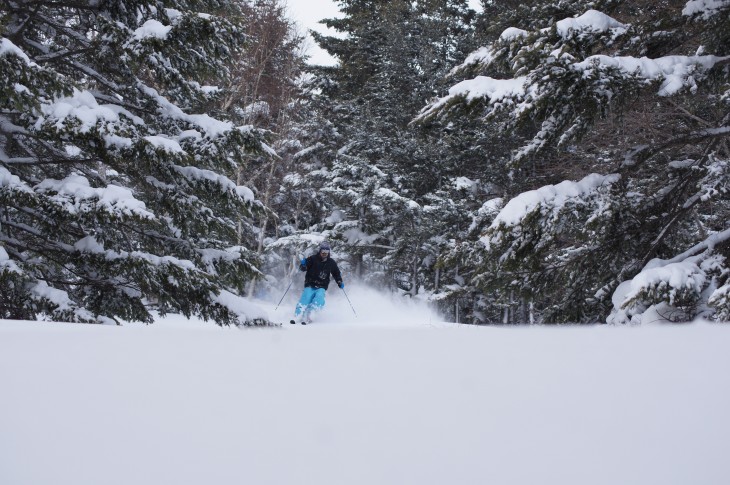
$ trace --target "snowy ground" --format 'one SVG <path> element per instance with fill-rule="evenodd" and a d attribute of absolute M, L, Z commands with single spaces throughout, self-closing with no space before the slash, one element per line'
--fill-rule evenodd
<path fill-rule="evenodd" d="M 730 326 L 703 324 L 676 326 L 549 328 L 482 328 L 440 324 L 424 310 L 372 297 L 364 307 L 361 292 L 351 291 L 358 319 L 335 291 L 328 292 L 330 311 L 314 325 L 242 330 L 168 318 L 152 326 L 127 325 L 123 327 L 0 321 L 0 485 L 310 484 L 314 485 L 493 484 L 619 485 L 730 484 L 730 460 L 726 459 L 730 433 Z"/>

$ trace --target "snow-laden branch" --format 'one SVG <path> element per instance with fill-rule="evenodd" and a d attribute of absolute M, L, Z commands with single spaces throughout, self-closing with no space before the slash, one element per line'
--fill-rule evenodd
<path fill-rule="evenodd" d="M 187 114 L 179 107 L 160 94 L 156 89 L 145 85 L 141 82 L 138 82 L 137 86 L 140 91 L 154 100 L 159 106 L 158 110 L 159 114 L 169 118 L 186 122 L 196 126 L 203 130 L 208 137 L 212 139 L 217 137 L 231 130 L 234 126 L 232 122 L 218 120 L 206 114 Z"/>
<path fill-rule="evenodd" d="M 617 174 L 603 175 L 593 173 L 578 181 L 564 181 L 556 185 L 547 185 L 535 190 L 528 191 L 520 194 L 511 199 L 499 212 L 489 228 L 489 233 L 499 229 L 507 229 L 514 226 L 518 226 L 524 219 L 528 215 L 537 209 L 541 208 L 557 214 L 567 203 L 590 195 L 602 186 L 608 186 L 617 182 L 621 177 Z M 485 236 L 480 240 L 489 248 L 491 236 Z"/>
<path fill-rule="evenodd" d="M 29 57 L 26 53 L 7 38 L 2 38 L 0 41 L 0 56 L 13 55 L 21 59 L 30 67 L 38 65 L 31 61 Z"/>
<path fill-rule="evenodd" d="M 697 15 L 706 20 L 725 9 L 730 8 L 730 0 L 689 0 L 681 12 L 685 16 L 693 16 Z"/>
<path fill-rule="evenodd" d="M 717 65 L 730 61 L 730 56 L 668 56 L 657 59 L 596 55 L 579 62 L 573 63 L 570 68 L 584 77 L 592 76 L 595 71 L 614 69 L 622 73 L 627 78 L 636 77 L 645 82 L 662 81 L 657 94 L 661 96 L 672 96 L 688 86 L 693 90 L 696 86 L 695 75 L 705 73 Z M 414 122 L 426 121 L 441 114 L 446 109 L 453 105 L 461 103 L 468 105 L 476 101 L 484 101 L 491 107 L 508 103 L 512 108 L 512 116 L 516 117 L 536 103 L 539 97 L 550 96 L 550 92 L 539 88 L 540 79 L 533 80 L 526 76 L 509 79 L 496 79 L 486 76 L 478 76 L 459 83 L 451 87 L 447 95 L 430 104 L 415 118 Z"/>
<path fill-rule="evenodd" d="M 47 119 L 55 121 L 57 129 L 62 129 L 67 118 L 71 117 L 77 119 L 80 123 L 79 131 L 86 134 L 100 122 L 108 122 L 115 123 L 120 122 L 120 115 L 124 115 L 135 124 L 144 126 L 144 121 L 124 108 L 114 104 L 108 104 L 100 105 L 91 92 L 74 89 L 72 96 L 56 99 L 52 103 L 41 105 L 41 111 L 44 116 L 40 117 L 36 124 L 37 130 Z"/>
<path fill-rule="evenodd" d="M 625 323 L 641 321 L 641 316 L 651 305 L 664 304 L 670 307 L 693 306 L 703 297 L 722 311 L 726 311 L 725 307 L 730 289 L 727 285 L 708 296 L 705 292 L 716 275 L 722 274 L 727 271 L 724 266 L 724 258 L 713 253 L 715 246 L 730 240 L 730 228 L 714 234 L 680 254 L 668 260 L 656 258 L 649 261 L 639 273 L 630 280 L 622 282 L 613 293 L 612 300 L 614 308 L 608 319 L 608 323 Z"/>
<path fill-rule="evenodd" d="M 46 179 L 35 187 L 36 192 L 46 195 L 53 201 L 70 213 L 75 214 L 86 210 L 92 205 L 98 210 L 103 210 L 111 214 L 140 217 L 146 219 L 154 219 L 155 215 L 146 209 L 145 203 L 135 198 L 130 189 L 115 185 L 109 185 L 105 187 L 94 188 L 90 186 L 88 179 L 79 175 L 72 175 L 62 180 Z"/>
<path fill-rule="evenodd" d="M 671 96 L 688 86 L 692 89 L 696 89 L 694 74 L 707 72 L 716 65 L 730 60 L 730 56 L 719 57 L 714 55 L 696 56 L 669 56 L 653 59 L 645 57 L 595 55 L 587 58 L 581 62 L 573 64 L 572 69 L 584 72 L 584 77 L 590 75 L 595 68 L 599 70 L 609 68 L 617 69 L 627 76 L 635 75 L 647 81 L 663 81 L 657 93 L 660 96 Z"/>

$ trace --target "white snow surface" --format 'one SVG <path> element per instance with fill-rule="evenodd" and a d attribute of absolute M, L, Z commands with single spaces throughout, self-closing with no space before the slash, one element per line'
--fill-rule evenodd
<path fill-rule="evenodd" d="M 353 287 L 349 295 L 359 313 L 356 319 L 338 289 L 328 291 L 326 310 L 313 325 L 238 330 L 169 315 L 152 325 L 107 326 L 9 321 L 0 321 L 0 483 L 12 485 L 57 485 L 260 484 L 365 485 L 442 484 L 559 485 L 725 485 L 730 471 L 725 448 L 730 430 L 730 391 L 725 370 L 730 367 L 730 326 L 702 322 L 683 326 L 477 327 L 437 323 L 419 304 L 397 304 L 369 290 Z M 289 299 L 279 313 L 286 316 L 292 311 Z"/>

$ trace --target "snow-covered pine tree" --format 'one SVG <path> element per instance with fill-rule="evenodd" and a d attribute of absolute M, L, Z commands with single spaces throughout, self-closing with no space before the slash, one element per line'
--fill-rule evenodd
<path fill-rule="evenodd" d="M 1 6 L 0 92 L 0 318 L 42 318 L 88 322 L 151 321 L 150 305 L 162 312 L 176 312 L 213 319 L 220 324 L 251 323 L 257 315 L 247 313 L 246 303 L 235 295 L 258 271 L 250 250 L 239 244 L 238 222 L 242 216 L 261 209 L 249 189 L 232 181 L 249 154 L 267 151 L 260 134 L 249 126 L 236 126 L 226 119 L 210 117 L 204 110 L 228 83 L 230 57 L 246 47 L 238 4 L 213 1 L 109 1 L 48 2 L 9 0 Z"/>
<path fill-rule="evenodd" d="M 423 281 L 432 281 L 422 274 L 425 258 L 436 261 L 422 245 L 431 235 L 422 232 L 422 206 L 417 200 L 437 188 L 448 165 L 442 159 L 442 142 L 425 138 L 408 124 L 424 102 L 436 94 L 440 79 L 454 63 L 465 57 L 464 39 L 470 39 L 471 23 L 474 14 L 463 0 L 381 1 L 359 1 L 343 0 L 339 2 L 343 18 L 324 20 L 325 24 L 346 35 L 342 38 L 315 35 L 316 41 L 339 61 L 339 65 L 320 69 L 316 72 L 327 119 L 331 120 L 340 138 L 339 144 L 334 147 L 330 176 L 321 192 L 330 195 L 326 211 L 343 219 L 326 227 L 345 242 L 354 265 L 365 278 L 385 279 L 385 284 L 397 286 L 411 294 L 417 293 Z"/>
<path fill-rule="evenodd" d="M 469 253 L 483 263 L 472 281 L 505 308 L 504 322 L 526 321 L 519 308 L 529 308 L 534 319 L 545 321 L 595 321 L 606 317 L 615 305 L 612 321 L 639 321 L 643 312 L 652 307 L 671 319 L 685 319 L 708 313 L 707 302 L 725 312 L 727 237 L 728 90 L 728 17 L 730 2 L 605 2 L 610 15 L 590 9 L 569 18 L 545 18 L 522 29 L 506 28 L 497 40 L 472 54 L 461 70 L 482 75 L 462 81 L 420 114 L 420 122 L 467 117 L 483 119 L 498 135 L 519 136 L 504 168 L 515 182 L 505 187 L 506 202 Z"/>

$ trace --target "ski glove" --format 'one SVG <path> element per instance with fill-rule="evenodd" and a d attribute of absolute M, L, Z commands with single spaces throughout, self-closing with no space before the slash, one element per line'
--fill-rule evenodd
<path fill-rule="evenodd" d="M 338 284 L 339 288 L 340 288 L 344 290 L 344 282 L 341 282 Z"/>

